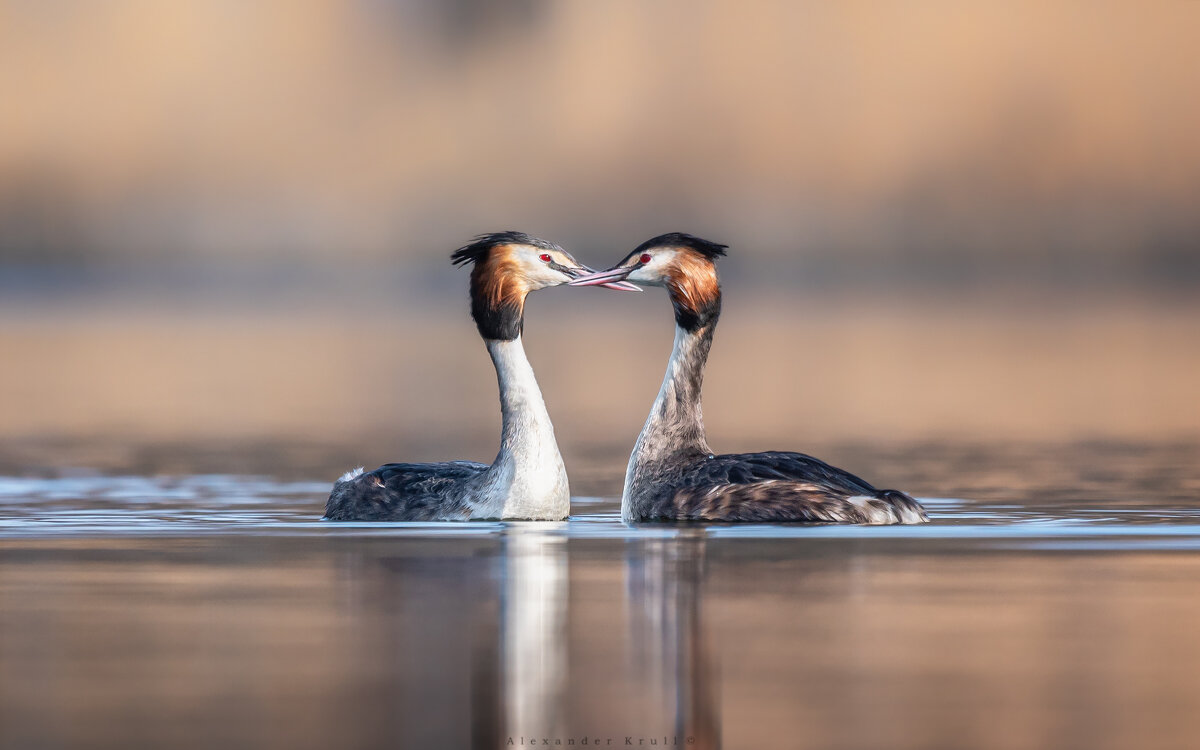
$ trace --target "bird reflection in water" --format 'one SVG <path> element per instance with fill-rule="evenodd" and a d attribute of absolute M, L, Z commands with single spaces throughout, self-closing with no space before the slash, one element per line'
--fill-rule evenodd
<path fill-rule="evenodd" d="M 502 693 L 505 705 L 502 711 L 507 730 L 502 736 L 557 738 L 567 735 L 565 691 L 568 671 L 567 642 L 568 567 L 567 546 L 562 523 L 526 522 L 509 524 L 504 535 L 504 573 L 501 612 Z"/>
<path fill-rule="evenodd" d="M 718 676 L 703 611 L 707 545 L 701 530 L 679 529 L 669 538 L 638 538 L 595 545 L 569 539 L 563 524 L 554 522 L 505 523 L 502 531 L 465 539 L 370 540 L 343 556 L 343 613 L 353 635 L 329 646 L 343 650 L 348 669 L 339 685 L 338 724 L 356 738 L 395 745 L 494 748 L 543 740 L 613 739 L 612 746 L 623 746 L 627 735 L 646 746 L 720 747 Z"/>
<path fill-rule="evenodd" d="M 702 606 L 706 548 L 704 533 L 698 529 L 684 529 L 677 536 L 634 541 L 628 546 L 625 563 L 626 592 L 630 642 L 634 653 L 633 662 L 640 671 L 636 678 L 644 687 L 643 700 L 652 700 L 664 717 L 673 717 L 672 736 L 694 748 L 716 748 L 720 746 L 720 714 L 715 694 L 718 681 L 717 669 L 705 628 Z"/>
<path fill-rule="evenodd" d="M 502 663 L 500 667 L 502 738 L 527 739 L 613 738 L 613 745 L 621 745 L 631 735 L 648 745 L 711 748 L 720 747 L 720 722 L 716 696 L 717 672 L 702 618 L 702 606 L 706 548 L 703 532 L 687 530 L 675 537 L 638 540 L 624 546 L 623 586 L 606 590 L 589 574 L 578 575 L 572 596 L 568 543 L 557 523 L 510 524 L 505 535 L 500 630 Z M 569 655 L 573 646 L 579 652 L 599 650 L 612 671 L 604 676 L 623 685 L 613 702 L 598 701 L 598 691 L 593 676 L 573 678 Z M 569 628 L 569 600 L 605 600 L 608 590 L 625 600 L 605 608 L 614 622 L 584 620 Z M 626 627 L 619 627 L 618 619 L 623 611 Z M 584 558 L 581 569 L 593 563 Z"/>

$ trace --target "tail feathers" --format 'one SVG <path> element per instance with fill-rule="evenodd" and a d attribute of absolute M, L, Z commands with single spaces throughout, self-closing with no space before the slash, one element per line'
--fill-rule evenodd
<path fill-rule="evenodd" d="M 355 520 L 355 515 L 358 499 L 363 495 L 363 488 L 355 481 L 364 474 L 364 466 L 345 473 L 335 481 L 326 505 L 325 520 Z"/>
<path fill-rule="evenodd" d="M 929 519 L 924 509 L 916 500 L 904 492 L 889 489 L 880 491 L 879 497 L 888 503 L 896 517 L 895 523 L 908 524 L 927 523 Z"/>

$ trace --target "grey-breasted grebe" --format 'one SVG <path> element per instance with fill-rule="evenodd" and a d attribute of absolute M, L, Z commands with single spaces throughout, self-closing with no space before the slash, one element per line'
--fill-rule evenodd
<path fill-rule="evenodd" d="M 522 343 L 524 301 L 529 292 L 565 283 L 593 269 L 580 265 L 571 255 L 555 244 L 516 231 L 483 235 L 451 255 L 454 265 L 474 263 L 470 280 L 471 312 L 497 370 L 502 414 L 501 450 L 491 465 L 466 461 L 420 464 L 390 463 L 366 473 L 360 467 L 337 480 L 328 499 L 325 517 L 330 520 L 390 521 L 432 521 L 490 519 L 560 520 L 568 516 L 570 499 L 567 476 L 543 399 Z M 613 281 L 611 288 L 638 290 L 634 284 Z"/>
<path fill-rule="evenodd" d="M 596 285 L 626 280 L 667 288 L 674 308 L 677 333 L 663 384 L 630 458 L 622 497 L 622 514 L 625 521 L 684 520 L 766 522 L 785 521 L 884 524 L 928 521 L 921 504 L 897 490 L 878 490 L 864 480 L 807 455 L 789 452 L 714 455 L 707 444 L 701 409 L 701 388 L 706 362 L 721 309 L 721 292 L 714 259 L 725 254 L 726 246 L 683 233 L 669 233 L 646 241 L 611 269 L 574 279 L 571 285 Z"/>

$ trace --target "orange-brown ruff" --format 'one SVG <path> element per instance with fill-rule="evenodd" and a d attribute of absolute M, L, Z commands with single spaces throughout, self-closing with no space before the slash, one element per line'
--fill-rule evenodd
<path fill-rule="evenodd" d="M 667 284 L 673 303 L 679 311 L 688 313 L 698 318 L 703 316 L 705 312 L 713 309 L 720 302 L 720 288 L 717 273 L 712 262 L 688 248 L 680 248 L 667 272 L 668 277 Z"/>
<path fill-rule="evenodd" d="M 524 304 L 526 296 L 532 289 L 526 277 L 521 271 L 514 244 L 502 242 L 495 245 L 485 254 L 476 254 L 470 280 L 471 312 L 479 331 L 485 340 L 514 340 L 522 333 Z"/>
<path fill-rule="evenodd" d="M 519 267 L 513 255 L 514 249 L 510 243 L 494 247 L 485 260 L 475 264 L 471 274 L 470 291 L 472 298 L 478 300 L 491 309 L 507 308 L 521 315 L 526 295 L 531 291 L 519 272 Z"/>

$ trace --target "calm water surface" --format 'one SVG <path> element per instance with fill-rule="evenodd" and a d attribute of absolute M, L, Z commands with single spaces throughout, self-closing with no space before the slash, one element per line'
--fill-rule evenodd
<path fill-rule="evenodd" d="M 922 452 L 919 474 L 987 477 L 972 497 L 925 497 L 933 523 L 915 527 L 624 525 L 613 498 L 576 497 L 571 520 L 561 523 L 335 524 L 319 521 L 328 483 L 243 475 L 50 475 L 0 477 L 0 745 L 16 748 L 95 747 L 433 748 L 584 745 L 761 748 L 1180 748 L 1200 746 L 1200 485 L 1192 447 L 1078 449 L 1060 462 L 999 465 L 980 454 Z"/>

